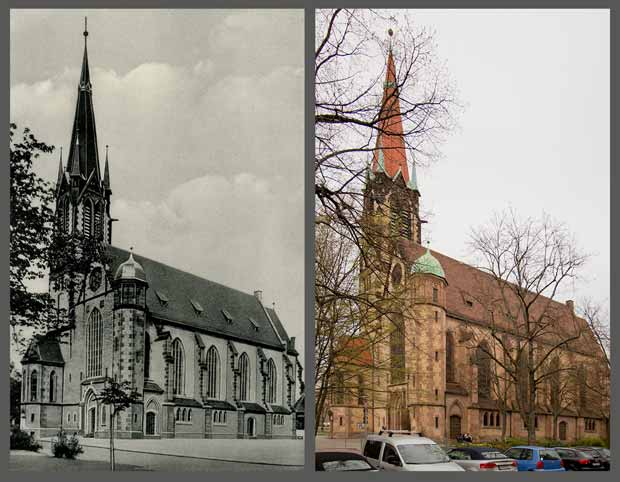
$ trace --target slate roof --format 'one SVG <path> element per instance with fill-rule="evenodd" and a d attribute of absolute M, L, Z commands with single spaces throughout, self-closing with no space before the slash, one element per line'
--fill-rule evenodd
<path fill-rule="evenodd" d="M 163 393 L 164 391 L 158 384 L 150 380 L 146 380 L 144 383 L 144 391 L 147 391 L 157 393 Z"/>
<path fill-rule="evenodd" d="M 273 413 L 280 414 L 290 414 L 291 412 L 290 410 L 283 406 L 279 405 L 272 405 L 274 404 L 270 405 L 271 408 Z"/>
<path fill-rule="evenodd" d="M 290 346 L 291 340 L 282 324 L 282 323 L 274 309 L 270 308 L 266 308 L 267 311 L 274 325 L 276 330 L 280 336 L 286 344 L 287 348 L 287 353 L 296 357 L 299 353 L 294 347 Z"/>
<path fill-rule="evenodd" d="M 172 400 L 174 404 L 181 406 L 202 408 L 203 407 L 202 403 L 201 403 L 196 400 L 190 398 L 186 398 L 176 397 Z"/>
<path fill-rule="evenodd" d="M 301 413 L 301 414 L 305 413 L 305 393 L 302 393 L 301 395 L 295 403 L 294 406 L 294 411 L 297 413 Z"/>
<path fill-rule="evenodd" d="M 205 405 L 211 408 L 222 410 L 236 410 L 236 407 L 230 403 L 226 401 L 218 400 L 208 400 Z"/>
<path fill-rule="evenodd" d="M 264 407 L 257 403 L 249 402 L 239 402 L 240 405 L 244 408 L 245 408 L 246 412 L 255 413 L 266 413 L 266 409 Z"/>
<path fill-rule="evenodd" d="M 34 337 L 21 362 L 24 363 L 38 363 L 54 365 L 64 365 L 64 360 L 61 353 L 60 344 L 57 337 L 48 335 Z"/>
<path fill-rule="evenodd" d="M 281 344 L 261 304 L 255 296 L 177 269 L 134 253 L 134 258 L 143 266 L 149 285 L 146 299 L 147 307 L 151 316 L 160 320 L 173 322 L 206 332 L 282 351 L 286 348 Z M 111 258 L 111 272 L 115 273 L 119 265 L 129 258 L 129 251 L 109 245 L 108 252 Z M 289 339 L 277 315 L 273 319 L 281 338 Z M 197 302 L 205 311 L 198 313 L 191 301 Z M 227 321 L 223 309 L 232 317 L 232 322 Z M 167 302 L 160 301 L 157 292 L 165 296 Z M 251 318 L 257 323 L 258 331 L 254 327 Z M 274 310 L 268 309 L 271 315 Z"/>

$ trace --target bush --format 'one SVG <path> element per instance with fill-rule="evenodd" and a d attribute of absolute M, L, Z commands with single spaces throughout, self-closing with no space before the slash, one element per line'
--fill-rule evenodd
<path fill-rule="evenodd" d="M 16 428 L 11 430 L 10 441 L 10 450 L 25 450 L 37 452 L 42 448 L 42 445 L 36 441 L 32 435 L 26 432 L 19 429 L 20 428 Z"/>
<path fill-rule="evenodd" d="M 54 457 L 59 458 L 65 457 L 68 459 L 75 459 L 76 456 L 83 453 L 83 449 L 79 442 L 78 438 L 75 434 L 68 438 L 65 432 L 59 432 L 57 438 L 52 440 L 52 452 Z"/>
<path fill-rule="evenodd" d="M 584 437 L 575 442 L 574 446 L 585 446 L 604 447 L 609 448 L 608 441 L 599 437 Z"/>

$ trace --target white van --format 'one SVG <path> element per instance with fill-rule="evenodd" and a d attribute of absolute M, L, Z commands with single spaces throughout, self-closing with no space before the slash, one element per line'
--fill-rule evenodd
<path fill-rule="evenodd" d="M 464 471 L 464 469 L 452 461 L 438 444 L 430 439 L 421 436 L 398 434 L 391 431 L 386 434 L 368 435 L 363 450 L 363 454 L 371 464 L 381 470 L 398 471 Z"/>

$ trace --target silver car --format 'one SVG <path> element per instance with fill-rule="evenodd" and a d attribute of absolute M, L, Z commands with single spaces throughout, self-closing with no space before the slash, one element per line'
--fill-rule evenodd
<path fill-rule="evenodd" d="M 467 471 L 517 471 L 518 469 L 516 461 L 508 457 L 497 449 L 488 447 L 458 447 L 447 451 L 448 456 L 457 464 Z"/>

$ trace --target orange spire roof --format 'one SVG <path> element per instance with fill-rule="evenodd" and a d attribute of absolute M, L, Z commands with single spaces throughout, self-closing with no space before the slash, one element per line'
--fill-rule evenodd
<path fill-rule="evenodd" d="M 384 171 L 388 177 L 394 178 L 400 172 L 406 184 L 410 181 L 404 138 L 395 65 L 391 47 L 388 53 L 386 77 L 383 96 L 379 118 L 379 132 L 376 144 L 376 149 L 373 153 L 371 168 L 373 172 Z"/>

